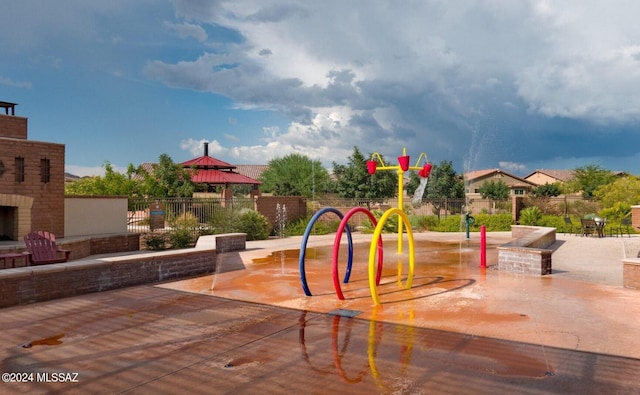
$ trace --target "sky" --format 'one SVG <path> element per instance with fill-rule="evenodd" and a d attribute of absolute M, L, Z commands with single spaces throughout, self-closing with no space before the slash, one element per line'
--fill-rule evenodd
<path fill-rule="evenodd" d="M 209 142 L 209 155 L 232 164 L 263 164 L 296 152 L 319 161 L 330 171 L 334 163 L 347 164 L 355 146 L 367 157 L 377 151 L 392 165 L 405 147 L 413 166 L 423 152 L 432 164 L 450 160 L 457 172 L 497 168 L 523 177 L 539 169 L 570 169 L 594 164 L 609 170 L 640 174 L 640 23 L 640 2 L 633 0 L 453 0 L 295 0 L 108 0 L 23 0 L 4 3 L 0 13 L 0 101 L 17 102 L 16 115 L 28 117 L 28 139 L 66 144 L 65 171 L 79 176 L 103 174 L 105 162 L 124 172 L 127 166 L 156 161 L 164 153 L 177 163 L 202 155 L 204 142 Z"/>

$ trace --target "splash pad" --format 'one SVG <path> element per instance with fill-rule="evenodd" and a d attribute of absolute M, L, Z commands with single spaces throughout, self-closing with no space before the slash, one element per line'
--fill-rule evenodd
<path fill-rule="evenodd" d="M 313 296 L 307 284 L 305 269 L 305 252 L 309 237 L 316 221 L 326 213 L 335 213 L 341 220 L 335 237 L 332 258 L 332 274 L 335 291 L 340 300 L 345 300 L 341 289 L 338 271 L 338 254 L 343 233 L 346 229 L 348 241 L 348 248 L 347 267 L 343 282 L 348 283 L 350 276 L 353 260 L 353 244 L 348 222 L 355 213 L 364 213 L 375 227 L 369 250 L 368 273 L 370 292 L 375 305 L 381 304 L 377 289 L 380 284 L 381 275 L 383 267 L 383 254 L 382 231 L 385 224 L 391 215 L 398 215 L 398 255 L 403 253 L 403 227 L 406 226 L 409 251 L 409 267 L 404 287 L 410 290 L 415 270 L 415 251 L 413 235 L 409 219 L 403 209 L 403 176 L 406 171 L 413 170 L 418 171 L 418 175 L 425 179 L 429 177 L 432 165 L 428 161 L 425 153 L 420 154 L 414 166 L 410 166 L 410 157 L 405 153 L 407 149 L 403 148 L 402 156 L 398 156 L 398 165 L 389 166 L 385 164 L 380 154 L 374 153 L 366 163 L 368 174 L 373 175 L 378 170 L 384 171 L 388 170 L 395 171 L 398 175 L 398 207 L 388 209 L 383 214 L 378 222 L 371 211 L 362 207 L 354 207 L 344 215 L 335 208 L 329 207 L 318 211 L 312 218 L 307 226 L 302 239 L 299 258 L 300 277 L 303 290 L 307 296 Z M 397 269 L 400 278 L 402 274 L 400 264 Z M 423 166 L 419 166 L 421 160 L 425 160 Z M 376 268 L 376 251 L 377 255 L 377 271 Z"/>

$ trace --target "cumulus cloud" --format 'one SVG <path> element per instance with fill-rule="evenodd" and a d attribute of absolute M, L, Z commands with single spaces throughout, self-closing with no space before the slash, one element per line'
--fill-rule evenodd
<path fill-rule="evenodd" d="M 320 1 L 239 0 L 229 1 L 173 0 L 176 18 L 163 25 L 190 45 L 188 50 L 146 60 L 144 75 L 169 87 L 221 95 L 231 100 L 234 109 L 271 111 L 280 122 L 270 120 L 252 130 L 252 139 L 211 136 L 210 152 L 257 163 L 295 151 L 325 162 L 344 162 L 356 145 L 365 153 L 376 151 L 393 158 L 405 146 L 413 156 L 425 151 L 433 161 L 452 160 L 459 166 L 501 167 L 516 172 L 530 171 L 524 163 L 580 157 L 635 157 L 638 144 L 627 144 L 640 118 L 640 98 L 634 90 L 640 83 L 640 25 L 635 21 L 640 5 L 632 0 L 619 0 L 614 4 L 597 1 L 496 0 L 488 2 L 466 1 L 410 1 L 397 4 L 383 1 Z M 179 146 L 197 156 L 202 152 L 202 139 L 183 140 Z M 91 33 L 91 20 L 81 26 Z M 73 15 L 85 15 L 87 11 L 81 7 Z M 604 142 L 602 134 L 616 137 Z M 597 153 L 605 145 L 610 153 Z M 224 33 L 234 39 L 223 40 Z"/>

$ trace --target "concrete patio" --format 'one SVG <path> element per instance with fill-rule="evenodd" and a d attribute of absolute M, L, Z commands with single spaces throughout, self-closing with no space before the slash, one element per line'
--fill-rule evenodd
<path fill-rule="evenodd" d="M 488 269 L 479 269 L 478 234 L 472 234 L 469 242 L 460 234 L 416 233 L 416 271 L 411 290 L 404 289 L 396 262 L 406 261 L 406 256 L 397 257 L 394 240 L 385 241 L 385 268 L 379 290 L 382 305 L 373 305 L 366 272 L 370 235 L 357 235 L 353 270 L 349 284 L 342 284 L 345 300 L 336 298 L 331 275 L 332 236 L 312 236 L 307 249 L 306 274 L 313 296 L 305 296 L 299 283 L 298 256 L 300 237 L 248 242 L 246 252 L 220 254 L 221 273 L 157 285 L 149 285 L 0 309 L 3 333 L 0 345 L 1 372 L 28 382 L 0 382 L 0 393 L 200 393 L 205 394 L 302 393 L 306 394 L 345 393 L 380 394 L 489 393 L 640 393 L 640 291 L 622 288 L 622 258 L 638 254 L 640 238 L 591 238 L 559 235 L 553 256 L 553 274 L 539 277 L 500 272 L 491 268 L 498 258 L 494 248 L 488 250 Z M 488 244 L 493 247 L 510 239 L 510 233 L 488 233 Z M 425 242 L 437 239 L 442 242 L 433 246 Z M 340 268 L 343 274 L 345 262 L 342 254 Z M 52 382 L 69 379 L 75 382 Z"/>

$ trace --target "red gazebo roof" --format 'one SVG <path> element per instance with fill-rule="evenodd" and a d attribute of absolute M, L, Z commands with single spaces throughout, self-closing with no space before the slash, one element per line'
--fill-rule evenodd
<path fill-rule="evenodd" d="M 238 173 L 233 170 L 237 167 L 230 164 L 212 157 L 208 156 L 208 143 L 204 143 L 204 155 L 181 163 L 183 167 L 192 170 L 192 180 L 194 183 L 211 184 L 251 184 L 255 185 L 262 184 L 262 182 Z"/>
<path fill-rule="evenodd" d="M 231 170 L 236 168 L 236 166 L 206 155 L 200 157 L 189 160 L 180 164 L 186 167 L 195 167 L 199 169 L 227 169 Z"/>
<path fill-rule="evenodd" d="M 254 179 L 232 171 L 225 171 L 214 169 L 196 169 L 192 174 L 192 181 L 195 183 L 218 184 L 263 184 L 259 181 Z"/>

